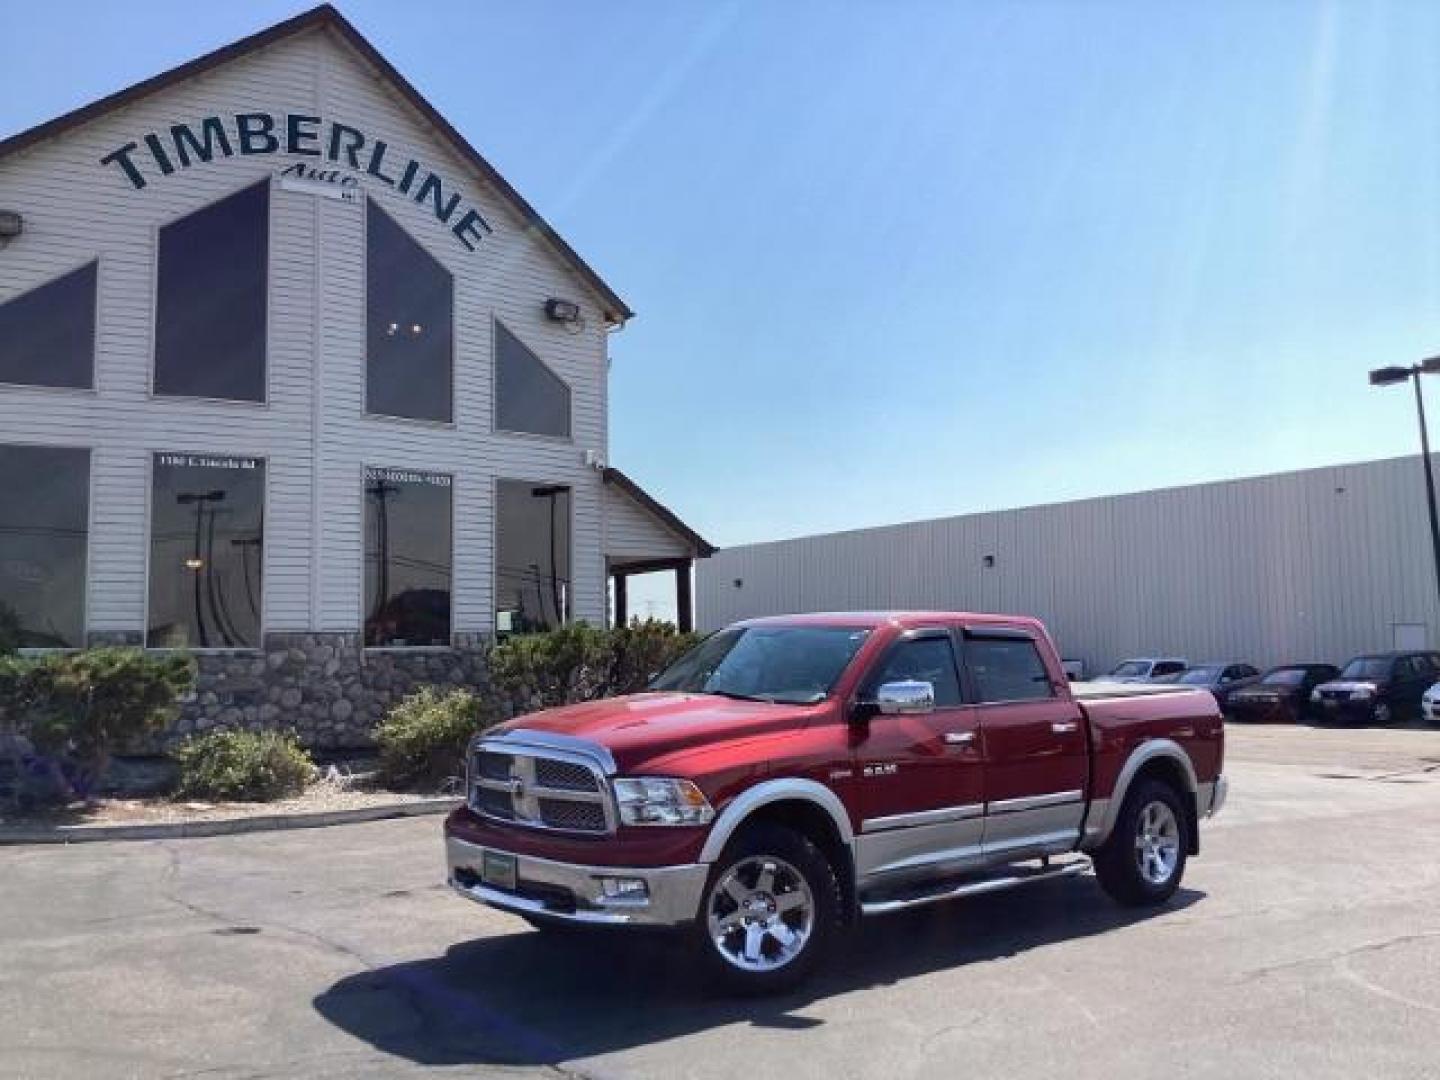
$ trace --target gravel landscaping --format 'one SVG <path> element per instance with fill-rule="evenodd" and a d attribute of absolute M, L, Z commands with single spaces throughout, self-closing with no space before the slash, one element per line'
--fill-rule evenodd
<path fill-rule="evenodd" d="M 368 779 L 331 772 L 299 795 L 265 802 L 215 802 L 158 798 L 100 798 L 86 804 L 41 809 L 20 813 L 0 808 L 0 838 L 7 832 L 32 834 L 36 829 L 52 828 L 59 830 L 80 826 L 116 827 L 154 824 L 165 825 L 198 822 L 231 821 L 254 818 L 405 807 L 432 802 L 446 793 L 406 793 L 387 791 L 368 786 Z"/>

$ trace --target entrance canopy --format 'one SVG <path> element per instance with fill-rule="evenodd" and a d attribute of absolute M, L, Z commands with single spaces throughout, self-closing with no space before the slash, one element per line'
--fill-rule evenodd
<path fill-rule="evenodd" d="M 603 473 L 605 488 L 605 527 L 604 550 L 608 572 L 614 587 L 614 626 L 628 622 L 627 583 L 630 576 L 660 571 L 674 571 L 676 588 L 677 625 L 683 633 L 693 630 L 692 570 L 695 559 L 710 557 L 717 549 L 617 468 L 606 468 Z"/>

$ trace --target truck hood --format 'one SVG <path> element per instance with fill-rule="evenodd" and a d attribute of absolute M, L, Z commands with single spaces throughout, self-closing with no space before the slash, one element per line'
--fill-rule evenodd
<path fill-rule="evenodd" d="M 808 719 L 825 706 L 775 704 L 734 700 L 713 695 L 663 692 L 637 694 L 554 708 L 521 716 L 490 730 L 497 734 L 522 731 L 547 732 L 589 740 L 608 749 L 622 772 L 649 761 L 721 741 L 729 742 L 791 729 Z"/>

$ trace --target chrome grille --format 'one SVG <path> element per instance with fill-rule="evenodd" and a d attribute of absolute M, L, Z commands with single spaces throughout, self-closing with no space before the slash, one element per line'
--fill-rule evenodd
<path fill-rule="evenodd" d="M 509 778 L 513 758 L 510 754 L 499 753 L 491 751 L 482 751 L 477 754 L 478 775 L 483 778 L 504 780 Z"/>
<path fill-rule="evenodd" d="M 543 829 L 578 833 L 603 834 L 613 830 L 608 787 L 599 766 L 580 753 L 481 744 L 475 752 L 472 773 L 471 808 L 481 815 L 496 820 Z"/>
<path fill-rule="evenodd" d="M 553 759 L 537 758 L 535 761 L 537 782 L 544 787 L 576 791 L 596 791 L 599 785 L 593 770 L 588 766 Z"/>
<path fill-rule="evenodd" d="M 542 822 L 549 828 L 573 831 L 604 832 L 606 825 L 603 806 L 596 803 L 581 803 L 563 799 L 542 798 L 538 800 Z"/>

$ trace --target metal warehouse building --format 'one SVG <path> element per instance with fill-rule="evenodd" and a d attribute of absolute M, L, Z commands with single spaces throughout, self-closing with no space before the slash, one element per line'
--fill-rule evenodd
<path fill-rule="evenodd" d="M 628 574 L 674 570 L 682 623 L 689 612 L 691 559 L 709 553 L 705 542 L 622 473 L 608 466 L 608 340 L 632 315 L 625 303 L 430 104 L 333 8 L 321 7 L 0 143 L 0 631 L 33 649 L 114 643 L 195 650 L 201 657 L 199 688 L 179 727 L 287 724 L 317 745 L 364 743 L 374 720 L 414 683 L 483 680 L 484 643 L 494 635 L 606 618 L 610 583 L 622 611 Z"/>
<path fill-rule="evenodd" d="M 903 608 L 935 608 L 1032 614 L 1046 620 L 1065 656 L 1084 660 L 1090 672 L 1107 670 L 1125 656 L 1164 653 L 1192 660 L 1241 658 L 1265 665 L 1286 661 L 1338 662 L 1363 651 L 1436 645 L 1440 616 L 1428 537 L 1421 456 L 1416 456 L 910 523 L 724 549 L 698 567 L 697 602 L 701 627 L 715 628 L 740 618 L 789 612 Z"/>

